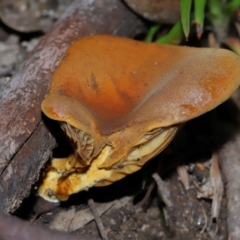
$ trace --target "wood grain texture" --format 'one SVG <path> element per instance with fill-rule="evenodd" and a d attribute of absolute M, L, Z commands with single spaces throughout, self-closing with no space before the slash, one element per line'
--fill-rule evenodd
<path fill-rule="evenodd" d="M 239 189 L 240 181 L 239 177 L 240 173 L 240 156 L 239 152 L 240 146 L 240 125 L 236 126 L 237 125 L 232 125 L 230 130 L 232 131 L 235 136 L 229 141 L 219 150 L 218 155 L 223 176 L 226 190 L 227 202 L 227 219 L 228 239 L 235 240 L 239 239 L 240 223 L 240 200 L 239 202 L 240 194 Z"/>

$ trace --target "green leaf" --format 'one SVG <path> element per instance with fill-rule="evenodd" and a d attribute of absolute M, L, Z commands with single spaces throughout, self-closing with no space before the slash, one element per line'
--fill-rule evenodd
<path fill-rule="evenodd" d="M 215 26 L 220 26 L 223 21 L 223 17 L 222 5 L 222 1 L 220 0 L 208 0 L 207 3 L 209 11 L 209 17 L 208 17 L 211 23 Z"/>
<path fill-rule="evenodd" d="M 155 41 L 156 43 L 165 44 L 171 44 L 178 45 L 182 40 L 184 36 L 183 30 L 182 27 L 181 21 L 178 21 L 171 29 L 168 33 Z"/>
<path fill-rule="evenodd" d="M 190 32 L 190 22 L 191 12 L 192 0 L 181 0 L 180 4 L 181 12 L 181 19 L 183 31 L 186 38 L 187 40 Z"/>
<path fill-rule="evenodd" d="M 204 23 L 205 12 L 206 0 L 194 0 L 194 21 L 196 25 L 197 38 L 198 37 L 200 40 L 203 31 L 203 27 Z"/>
<path fill-rule="evenodd" d="M 230 37 L 226 39 L 225 38 L 224 44 L 231 50 L 239 56 L 240 56 L 240 42 L 238 38 L 234 38 Z"/>
<path fill-rule="evenodd" d="M 146 42 L 152 42 L 155 35 L 160 28 L 160 25 L 155 25 L 157 26 L 152 26 L 148 32 L 144 40 Z"/>
<path fill-rule="evenodd" d="M 240 5 L 240 0 L 228 0 L 230 1 L 226 3 L 226 5 L 225 12 L 228 17 L 232 17 L 232 16 L 236 10 Z"/>

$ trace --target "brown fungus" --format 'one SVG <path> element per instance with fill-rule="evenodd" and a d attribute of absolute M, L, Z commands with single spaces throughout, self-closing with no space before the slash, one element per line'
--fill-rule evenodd
<path fill-rule="evenodd" d="M 46 172 L 44 180 L 38 191 L 39 195 L 50 201 L 66 200 L 71 194 L 96 186 L 104 186 L 110 184 L 139 169 L 149 160 L 159 153 L 168 145 L 175 135 L 180 124 L 198 116 L 214 108 L 230 97 L 234 90 L 240 85 L 240 59 L 230 51 L 220 49 L 196 48 L 155 44 L 142 42 L 120 37 L 103 35 L 96 35 L 82 38 L 71 45 L 54 73 L 49 91 L 42 103 L 42 109 L 45 115 L 59 122 L 73 146 L 73 154 L 66 159 L 53 159 L 50 166 Z"/>

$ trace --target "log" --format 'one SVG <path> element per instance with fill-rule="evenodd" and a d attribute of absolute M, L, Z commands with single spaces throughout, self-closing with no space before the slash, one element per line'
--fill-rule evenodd
<path fill-rule="evenodd" d="M 221 135 L 226 139 L 230 139 L 218 150 L 218 157 L 224 181 L 224 185 L 226 189 L 227 207 L 227 222 L 228 240 L 235 240 L 239 239 L 240 225 L 240 193 L 239 189 L 240 183 L 240 150 L 239 152 L 240 146 L 240 104 L 239 100 L 240 94 L 239 88 L 234 94 L 232 100 L 225 103 L 225 111 L 223 116 L 228 116 L 228 119 L 232 120 L 226 124 L 221 126 L 222 131 L 226 133 Z"/>
<path fill-rule="evenodd" d="M 2 212 L 0 212 L 0 239 L 9 240 L 42 240 L 46 239 L 57 240 L 95 240 L 91 237 L 92 238 L 79 234 L 81 235 L 73 235 L 75 234 L 61 232 L 48 229 L 44 227 L 34 225 L 16 218 L 8 215 Z"/>
<path fill-rule="evenodd" d="M 227 203 L 227 221 L 228 235 L 228 239 L 235 240 L 239 239 L 240 223 L 240 200 L 239 202 L 240 194 L 239 190 L 240 182 L 239 176 L 240 174 L 240 155 L 239 151 L 240 147 L 240 128 L 235 129 L 237 133 L 235 137 L 221 148 L 218 154 L 220 162 L 226 189 Z"/>
<path fill-rule="evenodd" d="M 127 36 L 133 36 L 139 28 L 144 27 L 140 19 L 133 13 L 119 0 L 83 0 L 72 3 L 55 25 L 51 31 L 43 37 L 38 45 L 22 64 L 18 72 L 11 81 L 0 100 L 0 190 L 0 209 L 11 213 L 19 207 L 23 199 L 29 195 L 32 186 L 39 177 L 39 173 L 42 168 L 51 155 L 51 152 L 55 145 L 55 139 L 42 121 L 42 116 L 40 105 L 48 89 L 52 74 L 63 56 L 66 49 L 73 41 L 87 35 L 100 33 Z"/>

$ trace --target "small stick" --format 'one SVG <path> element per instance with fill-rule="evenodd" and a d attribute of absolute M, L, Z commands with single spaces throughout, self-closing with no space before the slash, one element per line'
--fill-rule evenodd
<path fill-rule="evenodd" d="M 162 210 L 163 215 L 165 223 L 165 226 L 168 227 L 169 227 L 169 217 L 168 212 L 166 207 L 163 207 Z"/>
<path fill-rule="evenodd" d="M 186 191 L 189 190 L 190 187 L 188 186 L 190 185 L 189 182 L 189 178 L 186 167 L 185 165 L 180 165 L 182 166 L 178 166 L 177 169 L 178 177 L 183 186 Z"/>
<path fill-rule="evenodd" d="M 106 232 L 100 217 L 95 206 L 94 202 L 92 198 L 89 198 L 88 201 L 88 205 L 91 210 L 94 217 L 96 223 L 98 227 L 98 229 L 103 240 L 109 240 L 108 235 L 107 237 L 107 232 Z"/>
<path fill-rule="evenodd" d="M 152 181 L 148 188 L 148 189 L 144 197 L 140 202 L 136 204 L 134 208 L 137 209 L 141 208 L 147 201 L 149 199 L 150 195 L 151 194 L 153 189 L 154 189 L 156 183 L 154 182 L 156 181 Z"/>
<path fill-rule="evenodd" d="M 208 223 L 208 219 L 205 209 L 204 211 L 204 207 L 202 210 L 204 215 L 205 221 L 205 223 L 201 231 L 200 232 L 202 235 L 204 233 L 207 228 Z"/>
<path fill-rule="evenodd" d="M 166 185 L 165 183 L 157 173 L 153 173 L 155 174 L 152 174 L 152 176 L 156 182 L 156 183 L 158 187 L 158 193 L 161 197 L 163 201 L 170 210 L 171 210 L 175 207 L 174 206 L 167 196 L 166 195 L 167 190 Z"/>
<path fill-rule="evenodd" d="M 212 219 L 216 219 L 218 223 L 218 219 L 220 211 L 223 194 L 224 190 L 224 186 L 222 177 L 218 161 L 218 157 L 216 153 L 213 153 L 212 156 L 211 160 L 210 177 L 211 181 L 214 191 L 211 214 Z"/>

